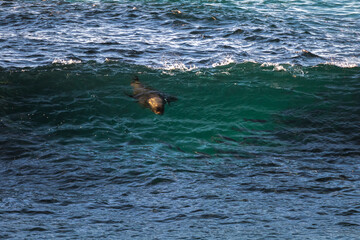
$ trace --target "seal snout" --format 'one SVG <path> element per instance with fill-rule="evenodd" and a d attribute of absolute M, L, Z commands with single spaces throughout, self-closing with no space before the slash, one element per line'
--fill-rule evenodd
<path fill-rule="evenodd" d="M 154 113 L 158 115 L 163 115 L 164 111 L 163 109 L 159 108 L 155 109 L 154 108 Z"/>

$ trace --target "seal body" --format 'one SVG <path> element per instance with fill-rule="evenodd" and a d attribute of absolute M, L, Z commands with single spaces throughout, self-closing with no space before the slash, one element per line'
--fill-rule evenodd
<path fill-rule="evenodd" d="M 171 96 L 165 95 L 165 94 L 142 85 L 139 80 L 138 77 L 135 77 L 131 84 L 133 88 L 133 94 L 131 95 L 130 96 L 138 100 L 138 103 L 143 106 L 150 109 L 153 112 L 158 115 L 164 115 L 165 105 L 167 102 L 168 104 L 172 101 L 176 101 L 178 99 L 176 98 Z"/>

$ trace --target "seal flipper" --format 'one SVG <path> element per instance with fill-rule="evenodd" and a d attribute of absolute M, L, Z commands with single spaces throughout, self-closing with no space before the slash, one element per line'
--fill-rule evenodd
<path fill-rule="evenodd" d="M 130 94 L 124 91 L 124 94 L 128 96 L 129 97 L 134 98 L 136 97 L 132 94 Z"/>
<path fill-rule="evenodd" d="M 165 101 L 169 106 L 171 102 L 174 102 L 178 100 L 178 98 L 173 96 L 167 95 L 163 95 L 163 97 Z"/>

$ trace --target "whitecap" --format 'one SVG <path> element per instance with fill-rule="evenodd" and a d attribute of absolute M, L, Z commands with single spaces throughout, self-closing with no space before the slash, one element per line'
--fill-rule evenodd
<path fill-rule="evenodd" d="M 231 57 L 233 56 L 226 56 L 225 58 L 218 62 L 212 64 L 212 67 L 224 66 L 228 65 L 232 63 L 235 63 L 235 60 Z"/>
<path fill-rule="evenodd" d="M 162 60 L 161 64 L 164 66 L 160 67 L 160 69 L 169 71 L 174 70 L 187 71 L 191 71 L 198 68 L 194 65 L 187 65 L 180 61 Z"/>
<path fill-rule="evenodd" d="M 261 64 L 261 67 L 273 67 L 273 71 L 287 71 L 282 65 L 278 63 L 265 62 Z"/>
<path fill-rule="evenodd" d="M 360 66 L 360 65 L 355 63 L 351 63 L 347 61 L 341 61 L 343 62 L 337 61 L 332 61 L 330 62 L 326 62 L 325 65 L 329 65 L 336 66 L 342 68 L 354 68 Z"/>
<path fill-rule="evenodd" d="M 52 63 L 53 64 L 61 64 L 65 65 L 74 64 L 78 64 L 82 62 L 81 60 L 73 59 L 66 60 L 62 59 L 54 59 Z"/>

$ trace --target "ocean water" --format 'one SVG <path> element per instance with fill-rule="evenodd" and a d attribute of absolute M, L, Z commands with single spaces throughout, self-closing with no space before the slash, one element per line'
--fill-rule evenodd
<path fill-rule="evenodd" d="M 0 1 L 0 239 L 360 239 L 360 5 L 357 0 L 287 1 L 274 0 L 222 1 L 29 1 Z M 127 95 L 132 91 L 130 83 L 136 75 L 144 85 L 179 98 L 165 107 L 165 115 L 159 116 L 144 108 Z"/>

